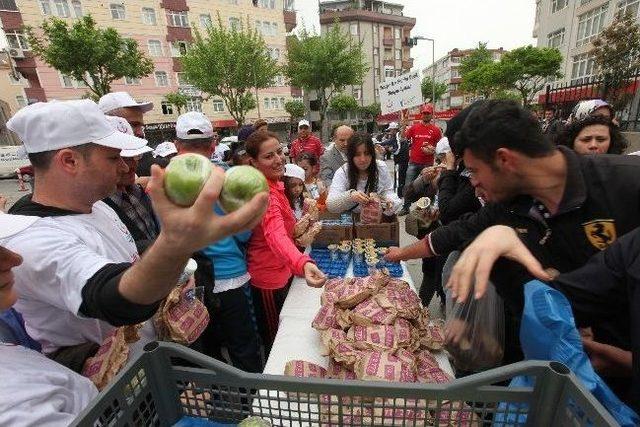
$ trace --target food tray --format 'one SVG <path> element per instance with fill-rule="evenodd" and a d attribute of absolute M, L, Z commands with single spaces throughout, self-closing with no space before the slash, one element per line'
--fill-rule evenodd
<path fill-rule="evenodd" d="M 397 263 L 385 262 L 384 267 L 388 270 L 391 277 L 398 278 L 403 277 L 403 270 L 401 264 Z M 353 267 L 353 275 L 356 277 L 364 277 L 369 276 L 368 267 L 366 263 L 354 262 Z"/>
<path fill-rule="evenodd" d="M 337 260 L 332 260 L 328 249 L 313 248 L 310 253 L 310 257 L 315 261 L 318 268 L 330 278 L 345 277 L 351 258 L 351 254 L 346 261 L 339 256 Z"/>

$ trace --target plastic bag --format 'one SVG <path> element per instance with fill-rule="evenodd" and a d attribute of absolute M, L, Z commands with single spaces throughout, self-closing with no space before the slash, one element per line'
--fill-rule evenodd
<path fill-rule="evenodd" d="M 374 193 L 369 194 L 370 200 L 369 202 L 361 206 L 360 221 L 363 224 L 377 224 L 381 223 L 383 210 L 382 202 L 378 195 Z"/>
<path fill-rule="evenodd" d="M 617 397 L 594 370 L 583 348 L 581 337 L 576 327 L 570 303 L 562 293 L 537 280 L 533 280 L 524 285 L 525 303 L 520 331 L 520 340 L 526 360 L 550 360 L 563 363 L 580 379 L 585 387 L 605 407 L 621 426 L 640 426 L 640 417 Z M 499 407 L 494 424 L 498 426 L 526 423 L 527 404 L 502 403 Z M 532 387 L 535 379 L 525 376 L 518 376 L 511 381 L 510 387 Z M 576 406 L 573 410 L 580 410 Z"/>
<path fill-rule="evenodd" d="M 458 370 L 469 372 L 477 372 L 501 365 L 504 352 L 505 331 L 504 308 L 503 300 L 497 293 L 494 286 L 490 284 L 484 297 L 480 299 L 469 298 L 463 303 L 456 303 L 451 299 L 451 294 L 447 292 L 445 334 L 447 338 L 445 347 L 453 358 L 453 363 Z M 448 266 L 454 264 L 460 254 L 448 260 L 443 269 L 443 281 L 445 272 L 450 273 Z"/>

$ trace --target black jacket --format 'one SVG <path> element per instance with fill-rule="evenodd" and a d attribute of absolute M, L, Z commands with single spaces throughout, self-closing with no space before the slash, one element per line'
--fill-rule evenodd
<path fill-rule="evenodd" d="M 458 219 L 464 214 L 477 212 L 481 208 L 481 204 L 475 194 L 475 190 L 471 184 L 468 176 L 465 176 L 464 170 L 448 170 L 441 173 L 438 183 L 439 217 L 440 222 L 444 225 Z"/>
<path fill-rule="evenodd" d="M 436 230 L 429 235 L 430 243 L 436 254 L 442 255 L 464 247 L 482 231 L 492 225 L 501 224 L 514 227 L 524 242 L 545 267 L 552 267 L 561 272 L 571 271 L 584 265 L 591 256 L 608 246 L 619 237 L 640 226 L 640 158 L 633 156 L 610 155 L 582 156 L 565 147 L 558 147 L 567 159 L 567 180 L 563 197 L 557 214 L 549 218 L 543 218 L 534 207 L 534 200 L 529 196 L 520 196 L 508 204 L 489 204 L 464 220 L 458 220 Z"/>

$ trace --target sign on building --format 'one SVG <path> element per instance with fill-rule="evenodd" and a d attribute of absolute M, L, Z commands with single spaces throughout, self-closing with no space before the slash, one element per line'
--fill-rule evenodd
<path fill-rule="evenodd" d="M 421 89 L 421 76 L 420 71 L 414 71 L 402 75 L 398 77 L 386 80 L 379 85 L 379 91 L 381 106 L 381 110 L 382 114 L 386 114 L 401 111 L 401 110 L 418 106 L 423 103 Z"/>

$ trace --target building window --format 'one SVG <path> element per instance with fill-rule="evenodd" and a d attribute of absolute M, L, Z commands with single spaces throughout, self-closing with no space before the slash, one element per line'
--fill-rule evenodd
<path fill-rule="evenodd" d="M 173 113 L 173 108 L 171 104 L 165 101 L 162 101 L 161 104 L 161 109 L 163 114 L 166 115 L 172 115 Z"/>
<path fill-rule="evenodd" d="M 374 96 L 375 98 L 379 98 L 379 90 L 377 87 L 374 91 Z"/>
<path fill-rule="evenodd" d="M 160 40 L 148 40 L 148 48 L 150 56 L 155 57 L 159 57 L 163 56 L 163 53 L 162 44 Z"/>
<path fill-rule="evenodd" d="M 373 53 L 374 57 L 378 57 L 379 55 L 379 47 L 378 49 L 377 47 L 373 49 Z"/>
<path fill-rule="evenodd" d="M 395 49 L 395 59 L 397 60 L 401 60 L 402 58 L 402 53 L 401 49 Z"/>
<path fill-rule="evenodd" d="M 358 35 L 358 23 L 350 23 L 350 34 L 353 35 Z"/>
<path fill-rule="evenodd" d="M 361 88 L 354 88 L 353 91 L 353 96 L 357 101 L 361 100 L 362 96 L 362 92 Z"/>
<path fill-rule="evenodd" d="M 284 0 L 284 7 L 283 5 L 284 10 L 289 11 L 295 11 L 295 1 L 293 0 Z"/>
<path fill-rule="evenodd" d="M 394 31 L 394 35 L 396 40 L 399 40 L 401 37 L 401 30 L 399 28 L 395 28 Z"/>
<path fill-rule="evenodd" d="M 112 18 L 112 19 L 117 20 L 124 20 L 126 19 L 125 6 L 122 4 L 111 3 L 113 4 L 110 4 L 110 10 Z"/>
<path fill-rule="evenodd" d="M 40 0 L 39 2 L 42 13 L 47 16 L 52 14 L 52 12 L 50 2 L 49 0 Z"/>
<path fill-rule="evenodd" d="M 186 73 L 182 72 L 177 72 L 176 75 L 176 79 L 178 86 L 184 86 L 189 85 L 189 84 L 186 78 Z"/>
<path fill-rule="evenodd" d="M 16 97 L 16 101 L 18 105 L 20 108 L 24 107 L 28 105 L 28 103 L 25 97 L 21 95 L 17 95 Z"/>
<path fill-rule="evenodd" d="M 282 97 L 279 99 L 280 103 L 280 109 L 284 110 L 285 108 L 285 104 L 286 102 L 284 97 Z"/>
<path fill-rule="evenodd" d="M 188 49 L 188 43 L 185 41 L 174 41 L 176 42 L 172 42 L 171 47 L 172 57 L 181 57 L 179 56 L 185 55 Z"/>
<path fill-rule="evenodd" d="M 227 3 L 233 5 L 238 5 L 238 0 L 227 0 Z"/>
<path fill-rule="evenodd" d="M 557 48 L 562 45 L 564 44 L 565 30 L 564 28 L 561 29 L 548 34 L 547 39 L 547 46 L 553 48 Z"/>
<path fill-rule="evenodd" d="M 188 13 L 185 11 L 169 11 L 167 14 L 169 26 L 180 27 L 189 27 L 188 17 Z"/>
<path fill-rule="evenodd" d="M 451 71 L 451 78 L 458 78 L 460 77 L 460 73 L 458 68 L 452 68 Z"/>
<path fill-rule="evenodd" d="M 168 87 L 169 85 L 169 81 L 167 72 L 163 71 L 157 71 L 154 73 L 156 84 L 156 86 L 161 87 Z"/>
<path fill-rule="evenodd" d="M 274 109 L 278 109 L 279 107 L 279 103 L 278 98 L 271 98 L 271 108 Z"/>
<path fill-rule="evenodd" d="M 198 97 L 188 98 L 185 108 L 187 112 L 195 111 L 198 112 L 202 112 L 202 99 Z"/>
<path fill-rule="evenodd" d="M 640 0 L 621 0 L 623 1 L 618 1 L 617 6 L 617 12 L 616 10 L 617 15 L 624 15 L 629 14 L 635 17 L 637 17 L 640 4 Z"/>
<path fill-rule="evenodd" d="M 57 16 L 64 18 L 70 17 L 71 15 L 69 5 L 67 1 L 68 0 L 54 0 L 54 3 L 56 11 Z"/>
<path fill-rule="evenodd" d="M 263 8 L 274 9 L 275 9 L 275 0 L 259 0 L 259 6 Z"/>
<path fill-rule="evenodd" d="M 233 30 L 238 30 L 240 27 L 240 18 L 230 17 L 228 19 L 229 25 L 229 27 Z"/>
<path fill-rule="evenodd" d="M 85 88 L 87 87 L 85 83 L 81 80 L 77 80 L 71 76 L 60 74 L 60 80 L 63 88 Z"/>
<path fill-rule="evenodd" d="M 146 7 L 142 9 L 142 22 L 147 25 L 157 25 L 157 22 L 155 9 Z"/>
<path fill-rule="evenodd" d="M 555 13 L 565 8 L 568 4 L 568 0 L 552 0 L 551 9 L 552 13 Z"/>
<path fill-rule="evenodd" d="M 28 47 L 27 39 L 23 33 L 15 31 L 11 32 L 8 32 L 5 34 L 10 48 L 20 49 L 25 50 L 29 50 L 29 45 Z"/>
<path fill-rule="evenodd" d="M 278 34 L 278 27 L 277 23 L 271 23 L 270 35 L 275 36 L 279 35 Z"/>
<path fill-rule="evenodd" d="M 212 25 L 212 19 L 210 14 L 200 14 L 199 19 L 201 27 L 206 28 Z"/>
<path fill-rule="evenodd" d="M 573 60 L 571 76 L 571 84 L 577 83 L 581 83 L 584 79 L 593 75 L 594 73 L 594 58 L 585 52 L 584 54 L 574 56 Z"/>
<path fill-rule="evenodd" d="M 374 24 L 373 27 L 373 34 L 376 35 L 377 35 L 379 31 L 378 26 L 379 25 Z"/>
<path fill-rule="evenodd" d="M 588 12 L 583 14 L 578 17 L 578 32 L 577 36 L 576 47 L 581 46 L 588 43 L 597 37 L 603 27 L 608 7 L 608 2 L 601 7 L 597 7 Z"/>
<path fill-rule="evenodd" d="M 263 101 L 263 107 L 265 110 L 269 110 L 271 105 L 270 102 L 269 98 L 264 98 Z"/>
<path fill-rule="evenodd" d="M 124 80 L 125 81 L 125 85 L 140 85 L 141 83 L 141 82 L 140 78 L 129 77 L 125 77 Z"/>
<path fill-rule="evenodd" d="M 449 87 L 449 91 L 457 91 L 459 87 L 459 83 L 450 83 L 448 89 Z"/>
<path fill-rule="evenodd" d="M 82 5 L 80 0 L 72 0 L 72 2 L 71 2 L 74 12 L 75 17 L 78 18 L 82 17 L 83 15 Z"/>
<path fill-rule="evenodd" d="M 390 66 L 385 66 L 384 68 L 384 72 L 385 78 L 395 77 L 395 71 L 394 67 Z"/>
<path fill-rule="evenodd" d="M 593 0 L 580 0 L 580 6 L 590 3 Z"/>
<path fill-rule="evenodd" d="M 221 100 L 213 100 L 213 111 L 216 112 L 224 112 L 224 102 Z"/>
<path fill-rule="evenodd" d="M 0 0 L 0 10 L 13 11 L 18 11 L 18 9 L 15 0 Z"/>

